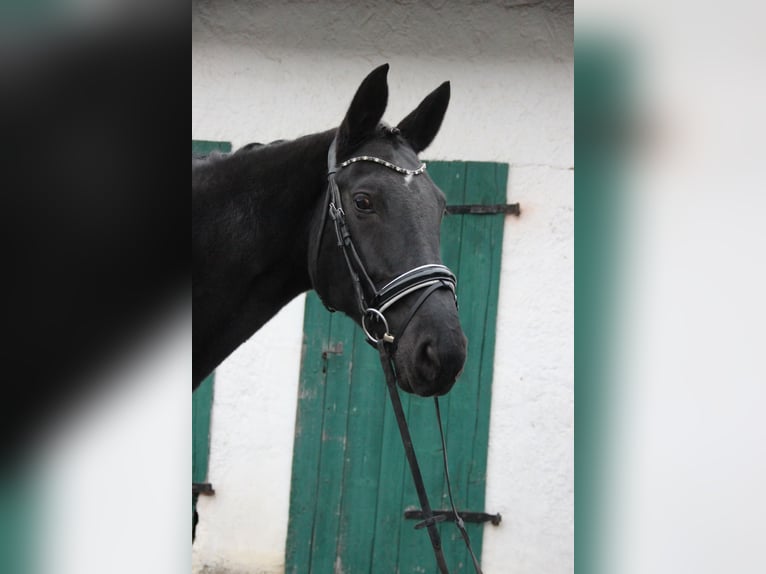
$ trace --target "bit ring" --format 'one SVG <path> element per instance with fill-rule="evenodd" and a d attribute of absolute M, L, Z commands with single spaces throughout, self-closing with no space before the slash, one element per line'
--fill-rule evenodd
<path fill-rule="evenodd" d="M 394 338 L 389 331 L 389 326 L 385 317 L 379 310 L 372 308 L 367 308 L 362 316 L 361 326 L 364 332 L 369 341 L 376 345 L 381 339 L 385 342 L 393 344 Z M 382 322 L 385 329 L 383 335 L 379 338 L 375 338 L 368 330 L 365 319 L 370 316 Z"/>

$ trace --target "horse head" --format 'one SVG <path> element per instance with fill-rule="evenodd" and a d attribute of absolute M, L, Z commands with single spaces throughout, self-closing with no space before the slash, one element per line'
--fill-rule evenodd
<path fill-rule="evenodd" d="M 441 125 L 450 97 L 450 83 L 445 82 L 425 98 L 419 106 L 394 127 L 381 122 L 388 100 L 387 64 L 370 73 L 358 89 L 338 130 L 328 153 L 328 191 L 316 210 L 310 266 L 313 286 L 325 304 L 350 316 L 364 329 L 371 341 L 384 336 L 392 341 L 394 363 L 400 388 L 422 396 L 443 395 L 451 389 L 463 368 L 466 356 L 466 340 L 460 325 L 456 304 L 454 276 L 440 262 L 440 226 L 446 205 L 445 195 L 432 181 L 417 155 L 433 141 Z"/>

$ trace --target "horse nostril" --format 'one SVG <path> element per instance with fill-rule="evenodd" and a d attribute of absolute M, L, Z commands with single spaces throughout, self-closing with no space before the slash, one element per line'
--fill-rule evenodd
<path fill-rule="evenodd" d="M 421 345 L 419 353 L 418 353 L 420 361 L 422 361 L 422 365 L 434 371 L 438 371 L 440 363 L 438 352 L 434 344 L 429 341 L 427 341 Z"/>
<path fill-rule="evenodd" d="M 465 357 L 465 345 L 453 345 L 453 340 L 448 337 L 439 340 L 426 336 L 416 347 L 416 351 L 412 357 L 415 361 L 414 368 L 416 393 L 426 397 L 435 394 L 444 394 L 451 389 L 464 365 Z"/>

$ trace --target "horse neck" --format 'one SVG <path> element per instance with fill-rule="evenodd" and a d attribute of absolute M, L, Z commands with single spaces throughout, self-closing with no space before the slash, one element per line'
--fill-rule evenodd
<path fill-rule="evenodd" d="M 327 151 L 334 134 L 333 130 L 291 141 L 237 152 L 226 158 L 201 167 L 193 175 L 193 291 L 195 379 L 204 376 L 265 323 L 282 307 L 299 294 L 311 288 L 308 270 L 308 249 L 312 219 L 320 208 L 326 185 Z"/>

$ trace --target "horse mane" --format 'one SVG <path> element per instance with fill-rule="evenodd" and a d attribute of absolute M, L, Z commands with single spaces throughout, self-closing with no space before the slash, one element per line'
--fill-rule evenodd
<path fill-rule="evenodd" d="M 250 150 L 257 148 L 262 148 L 279 144 L 284 143 L 291 140 L 282 139 L 278 139 L 268 143 L 268 144 L 257 142 L 248 143 L 237 150 L 233 153 L 243 153 Z"/>

